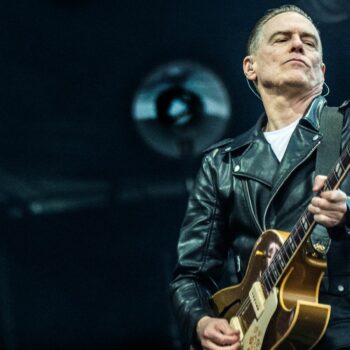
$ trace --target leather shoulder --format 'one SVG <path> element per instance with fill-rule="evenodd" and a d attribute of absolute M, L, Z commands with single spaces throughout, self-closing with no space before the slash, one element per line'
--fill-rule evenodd
<path fill-rule="evenodd" d="M 223 140 L 222 140 L 210 146 L 203 151 L 204 154 L 206 154 L 210 152 L 215 149 L 220 149 L 225 147 L 229 144 L 235 139 L 231 138 L 228 138 Z"/>
<path fill-rule="evenodd" d="M 344 110 L 344 111 L 349 108 L 350 108 L 350 99 L 347 99 L 349 100 L 345 100 L 339 107 L 339 110 Z"/>

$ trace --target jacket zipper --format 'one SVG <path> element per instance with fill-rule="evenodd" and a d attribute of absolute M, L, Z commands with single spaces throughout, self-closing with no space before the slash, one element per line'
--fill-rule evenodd
<path fill-rule="evenodd" d="M 248 206 L 250 210 L 250 212 L 254 220 L 255 224 L 258 229 L 260 233 L 263 232 L 263 231 L 259 223 L 254 211 L 253 207 L 249 190 L 248 186 L 248 182 L 245 180 L 243 180 L 244 186 L 247 194 L 248 200 Z"/>

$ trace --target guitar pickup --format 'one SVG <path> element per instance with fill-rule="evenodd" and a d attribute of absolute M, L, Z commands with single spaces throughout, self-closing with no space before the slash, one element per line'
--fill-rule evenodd
<path fill-rule="evenodd" d="M 249 292 L 249 297 L 255 313 L 257 319 L 259 319 L 264 310 L 264 307 L 266 299 L 264 295 L 262 287 L 260 282 L 256 281 L 257 282 L 254 282 Z"/>

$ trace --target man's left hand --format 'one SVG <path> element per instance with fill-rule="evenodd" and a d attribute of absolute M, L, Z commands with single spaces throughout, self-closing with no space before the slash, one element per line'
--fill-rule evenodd
<path fill-rule="evenodd" d="M 346 193 L 338 189 L 338 190 L 327 191 L 321 192 L 319 196 L 313 198 L 310 203 L 308 207 L 309 211 L 314 214 L 314 218 L 316 222 L 323 225 L 328 228 L 336 226 L 342 223 L 345 219 L 345 215 L 347 211 L 346 201 L 347 197 Z M 313 188 L 313 191 L 317 193 L 323 189 L 325 182 L 326 176 L 321 175 L 316 176 Z"/>

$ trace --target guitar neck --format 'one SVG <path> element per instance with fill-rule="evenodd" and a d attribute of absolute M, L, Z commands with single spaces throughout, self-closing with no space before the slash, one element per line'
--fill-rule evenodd
<path fill-rule="evenodd" d="M 285 242 L 274 256 L 268 267 L 263 273 L 261 277 L 261 282 L 264 286 L 266 291 L 269 293 L 278 282 L 280 278 L 287 268 L 292 259 L 302 245 L 310 234 L 316 224 L 312 213 L 311 213 L 306 209 L 301 216 L 292 230 Z M 325 184 L 321 192 L 338 189 L 349 171 L 350 167 L 350 144 L 348 144 L 342 152 L 340 157 L 330 172 L 326 179 Z"/>

